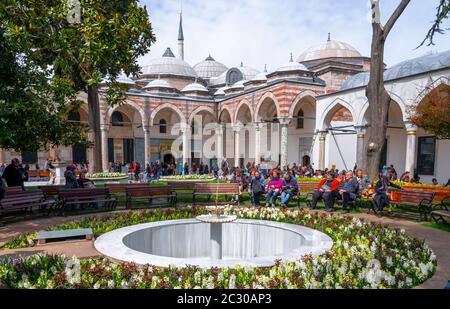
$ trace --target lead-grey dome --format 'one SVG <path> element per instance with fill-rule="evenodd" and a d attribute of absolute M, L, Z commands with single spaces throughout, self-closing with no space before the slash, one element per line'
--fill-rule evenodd
<path fill-rule="evenodd" d="M 143 66 L 142 71 L 142 75 L 172 75 L 179 76 L 196 78 L 197 74 L 195 70 L 186 62 L 179 58 L 176 58 L 170 48 L 167 49 L 163 56 L 160 58 L 153 59 L 147 62 L 147 64 Z"/>
<path fill-rule="evenodd" d="M 443 69 L 450 69 L 450 51 L 440 52 L 442 53 L 431 54 L 404 61 L 391 67 L 384 72 L 384 80 L 387 81 L 399 79 L 405 77 Z M 370 75 L 369 72 L 365 72 L 354 75 L 345 82 L 341 88 L 341 90 L 346 90 L 368 85 Z"/>
<path fill-rule="evenodd" d="M 182 93 L 190 92 L 194 92 L 207 93 L 209 92 L 207 88 L 202 85 L 198 83 L 193 83 L 188 85 L 181 90 Z"/>
<path fill-rule="evenodd" d="M 348 58 L 363 57 L 355 48 L 348 44 L 343 42 L 331 40 L 329 39 L 327 42 L 318 44 L 313 46 L 309 48 L 304 52 L 300 55 L 297 61 L 302 62 L 320 59 L 333 58 Z"/>
<path fill-rule="evenodd" d="M 223 73 L 227 71 L 228 69 L 225 65 L 217 61 L 210 55 L 205 59 L 205 60 L 199 63 L 194 66 L 194 69 L 199 77 L 204 79 L 208 79 L 219 76 Z"/>

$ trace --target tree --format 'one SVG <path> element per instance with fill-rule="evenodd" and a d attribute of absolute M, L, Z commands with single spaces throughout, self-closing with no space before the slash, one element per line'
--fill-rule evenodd
<path fill-rule="evenodd" d="M 76 98 L 76 93 L 73 89 L 71 81 L 67 79 L 57 77 L 49 78 L 50 72 L 38 62 L 34 61 L 30 54 L 31 49 L 26 45 L 17 44 L 10 32 L 4 26 L 0 24 L 0 148 L 13 149 L 18 152 L 44 150 L 51 146 L 57 146 L 62 145 L 67 146 L 78 142 L 87 144 L 86 129 L 81 125 L 67 121 L 67 116 L 69 109 L 78 109 L 80 102 Z"/>
<path fill-rule="evenodd" d="M 384 86 L 384 46 L 390 32 L 398 19 L 404 11 L 410 2 L 410 0 L 402 0 L 384 26 L 381 23 L 380 19 L 379 0 L 371 0 L 372 10 L 372 26 L 373 32 L 371 50 L 371 65 L 369 82 L 366 88 L 366 95 L 369 101 L 370 129 L 368 132 L 368 145 L 366 157 L 366 169 L 369 176 L 374 179 L 379 172 L 382 150 L 386 138 L 388 114 L 391 98 Z"/>
<path fill-rule="evenodd" d="M 94 136 L 94 171 L 100 171 L 102 154 L 100 144 L 101 139 L 99 97 L 98 86 L 107 76 L 110 80 L 106 94 L 108 104 L 113 105 L 119 104 L 125 99 L 124 88 L 115 81 L 122 70 L 127 75 L 137 75 L 139 68 L 137 61 L 139 57 L 145 55 L 149 50 L 150 46 L 155 40 L 145 7 L 140 7 L 137 0 L 112 1 L 108 0 L 61 0 L 45 1 L 23 0 L 6 0 L 0 5 L 0 9 L 4 11 L 10 28 L 17 29 L 17 37 L 21 40 L 31 42 L 34 52 L 34 57 L 45 60 L 48 64 L 52 65 L 55 75 L 72 81 L 75 90 L 83 91 L 88 94 L 89 126 Z"/>
<path fill-rule="evenodd" d="M 444 139 L 450 139 L 450 86 L 443 84 L 441 84 L 433 90 L 420 102 L 409 110 L 410 118 L 415 125 L 422 128 L 428 132 L 433 133 L 437 138 Z"/>
<path fill-rule="evenodd" d="M 445 31 L 441 27 L 444 22 L 444 21 L 448 19 L 448 15 L 450 11 L 450 0 L 440 0 L 440 2 L 437 8 L 436 18 L 432 26 L 429 30 L 425 38 L 421 43 L 419 47 L 423 46 L 428 40 L 428 42 L 427 46 L 434 45 L 434 35 L 437 33 L 442 35 Z M 445 29 L 449 31 L 449 28 Z"/>

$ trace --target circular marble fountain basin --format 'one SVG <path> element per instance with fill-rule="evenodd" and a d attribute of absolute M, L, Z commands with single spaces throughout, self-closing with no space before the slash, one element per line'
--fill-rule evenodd
<path fill-rule="evenodd" d="M 173 266 L 182 267 L 193 265 L 203 268 L 218 267 L 253 266 L 273 266 L 276 260 L 294 261 L 306 254 L 319 255 L 330 249 L 333 245 L 332 239 L 325 234 L 316 230 L 301 226 L 270 221 L 252 220 L 237 220 L 232 223 L 223 224 L 222 243 L 223 260 L 211 260 L 210 224 L 201 222 L 195 219 L 155 222 L 122 228 L 102 235 L 95 241 L 95 248 L 105 256 L 122 261 L 166 267 Z"/>

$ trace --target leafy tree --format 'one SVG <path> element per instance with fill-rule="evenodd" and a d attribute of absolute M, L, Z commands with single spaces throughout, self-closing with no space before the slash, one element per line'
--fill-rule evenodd
<path fill-rule="evenodd" d="M 442 25 L 444 21 L 448 19 L 448 15 L 450 11 L 450 0 L 440 0 L 440 2 L 437 8 L 436 18 L 432 26 L 429 30 L 425 38 L 421 43 L 419 47 L 423 46 L 428 40 L 428 42 L 427 46 L 434 45 L 435 45 L 434 41 L 434 37 L 435 33 L 442 34 L 446 31 L 442 29 Z M 449 31 L 449 28 L 445 29 Z"/>
<path fill-rule="evenodd" d="M 450 139 L 450 86 L 442 84 L 433 90 L 420 102 L 409 111 L 411 120 L 416 126 L 420 127 L 442 139 Z"/>
<path fill-rule="evenodd" d="M 145 6 L 141 8 L 136 0 L 111 1 L 107 0 L 50 0 L 46 1 L 24 0 L 4 0 L 0 6 L 7 21 L 8 28 L 17 30 L 16 34 L 18 42 L 31 44 L 34 52 L 33 57 L 41 60 L 52 66 L 56 76 L 71 80 L 75 90 L 83 91 L 88 94 L 89 128 L 94 134 L 94 171 L 101 171 L 101 145 L 99 94 L 98 87 L 102 80 L 107 77 L 112 81 L 108 84 L 109 89 L 105 94 L 109 105 L 120 104 L 125 98 L 125 89 L 115 81 L 122 70 L 127 75 L 137 75 L 139 68 L 137 61 L 139 57 L 146 54 L 149 50 L 150 46 L 155 40 Z"/>
<path fill-rule="evenodd" d="M 11 34 L 4 26 L 0 25 L 0 147 L 8 149 L 13 149 L 19 152 L 26 151 L 35 151 L 46 149 L 50 146 L 70 145 L 79 142 L 87 144 L 85 128 L 79 124 L 67 122 L 68 107 L 75 109 L 79 106 L 80 102 L 76 100 L 76 93 L 73 89 L 71 80 L 58 77 L 49 78 L 50 71 L 33 60 L 29 55 L 30 51 L 29 47 L 18 44 L 12 38 Z"/>

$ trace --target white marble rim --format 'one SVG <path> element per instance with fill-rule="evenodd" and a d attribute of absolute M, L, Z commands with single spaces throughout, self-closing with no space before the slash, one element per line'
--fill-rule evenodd
<path fill-rule="evenodd" d="M 196 219 L 180 219 L 182 220 L 162 221 L 142 224 L 121 228 L 102 235 L 96 239 L 94 245 L 97 251 L 105 256 L 114 260 L 135 263 L 141 265 L 150 265 L 164 268 L 173 267 L 177 267 L 196 266 L 205 269 L 216 267 L 234 268 L 238 266 L 245 267 L 269 267 L 274 265 L 277 260 L 286 261 L 298 261 L 303 256 L 309 254 L 316 256 L 323 254 L 332 248 L 333 244 L 333 240 L 327 235 L 319 231 L 303 226 L 272 221 L 238 219 L 233 223 L 247 224 L 264 225 L 293 232 L 310 241 L 314 240 L 314 247 L 309 246 L 296 249 L 282 256 L 272 256 L 260 257 L 249 259 L 234 259 L 230 258 L 222 260 L 213 260 L 209 258 L 177 258 L 153 255 L 135 250 L 130 248 L 125 245 L 123 239 L 127 236 L 135 232 L 146 229 L 169 225 L 190 224 L 208 224 L 200 222 Z"/>

